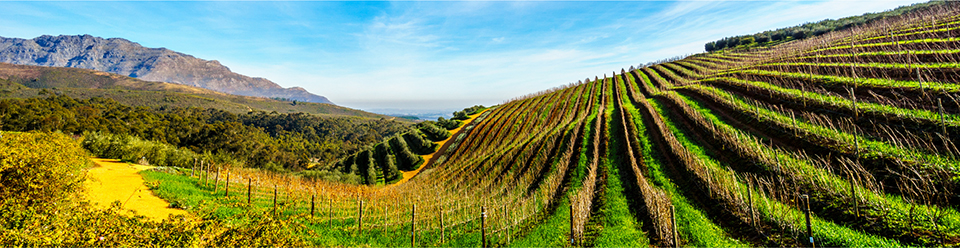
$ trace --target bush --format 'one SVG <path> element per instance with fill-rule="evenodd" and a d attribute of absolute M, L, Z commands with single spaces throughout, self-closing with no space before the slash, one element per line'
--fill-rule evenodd
<path fill-rule="evenodd" d="M 433 141 L 440 141 L 445 139 L 450 136 L 450 132 L 442 128 L 435 125 L 431 122 L 422 122 L 418 124 L 418 128 L 425 136 L 427 138 Z"/>
<path fill-rule="evenodd" d="M 360 184 L 360 177 L 354 174 L 346 174 L 339 171 L 315 170 L 306 170 L 299 173 L 302 177 L 309 179 L 321 180 L 325 181 L 334 182 L 339 182 L 347 184 Z"/>
<path fill-rule="evenodd" d="M 453 120 L 464 120 L 469 119 L 469 115 L 464 111 L 455 111 L 453 115 Z"/>
<path fill-rule="evenodd" d="M 356 164 L 359 169 L 359 174 L 362 180 L 361 183 L 365 184 L 370 185 L 376 184 L 377 176 L 374 162 L 373 153 L 368 149 L 359 153 L 356 158 Z"/>
<path fill-rule="evenodd" d="M 396 158 L 396 162 L 398 169 L 408 171 L 415 170 L 425 161 L 422 157 L 415 154 L 410 148 L 402 136 L 396 136 L 389 140 L 390 145 Z"/>
<path fill-rule="evenodd" d="M 61 133 L 16 133 L 4 132 L 0 144 L 0 190 L 0 204 L 4 209 L 11 208 L 22 209 L 30 212 L 42 214 L 51 211 L 61 203 L 76 197 L 78 192 L 82 192 L 82 185 L 85 175 L 79 170 L 89 166 L 86 152 L 71 138 Z M 11 218 L 10 211 L 2 211 L 2 219 L 11 220 L 20 218 Z"/>
<path fill-rule="evenodd" d="M 394 157 L 391 153 L 392 149 L 389 142 L 383 142 L 376 145 L 374 149 L 376 163 L 378 168 L 382 175 L 384 182 L 392 181 L 397 179 L 402 176 L 400 173 L 394 160 Z"/>
<path fill-rule="evenodd" d="M 245 164 L 224 153 L 212 154 L 208 152 L 201 155 L 187 149 L 178 148 L 172 145 L 151 141 L 146 141 L 139 138 L 124 134 L 112 134 L 100 132 L 85 132 L 82 146 L 96 157 L 118 159 L 125 162 L 138 163 L 143 157 L 150 165 L 159 166 L 169 166 L 187 168 L 192 168 L 195 159 L 213 163 L 222 164 L 241 165 Z M 283 170 L 282 166 L 274 163 L 269 163 L 261 166 L 265 169 Z"/>
<path fill-rule="evenodd" d="M 411 151 L 415 153 L 420 155 L 424 155 L 429 154 L 434 152 L 438 149 L 439 145 L 434 143 L 427 139 L 425 134 L 417 130 L 415 131 L 403 134 L 404 141 L 407 143 Z"/>

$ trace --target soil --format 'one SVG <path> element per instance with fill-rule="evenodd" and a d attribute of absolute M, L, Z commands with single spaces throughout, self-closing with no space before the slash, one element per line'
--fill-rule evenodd
<path fill-rule="evenodd" d="M 169 207 L 169 203 L 153 194 L 146 184 L 143 178 L 138 172 L 153 167 L 126 163 L 113 159 L 90 158 L 98 166 L 88 169 L 85 194 L 87 199 L 96 206 L 107 208 L 114 202 L 119 201 L 122 209 L 134 211 L 137 215 L 143 215 L 154 221 L 160 221 L 172 215 L 189 215 L 186 211 Z M 133 214 L 128 212 L 124 214 Z"/>

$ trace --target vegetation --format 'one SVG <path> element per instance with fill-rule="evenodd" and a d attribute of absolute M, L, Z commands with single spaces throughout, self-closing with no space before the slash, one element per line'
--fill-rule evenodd
<path fill-rule="evenodd" d="M 99 155 L 176 166 L 143 173 L 158 195 L 202 218 L 212 231 L 183 223 L 137 224 L 178 235 L 216 236 L 224 242 L 260 231 L 279 245 L 354 246 L 810 246 L 895 247 L 960 245 L 960 160 L 960 135 L 960 91 L 956 90 L 959 40 L 952 28 L 960 9 L 932 8 L 848 30 L 750 51 L 707 53 L 626 70 L 520 97 L 492 108 L 472 107 L 458 112 L 452 120 L 425 121 L 412 128 L 386 121 L 377 122 L 380 137 L 334 159 L 310 163 L 312 169 L 291 173 L 245 168 L 238 163 L 283 163 L 285 155 L 309 150 L 321 135 L 311 115 L 251 113 L 239 115 L 200 109 L 123 108 L 107 99 L 76 100 L 63 96 L 0 102 L 4 130 L 42 129 L 85 134 L 84 147 Z M 17 219 L 2 236 L 19 238 L 39 228 L 25 224 L 59 220 Z M 237 152 L 216 144 L 245 144 L 247 138 L 258 142 L 255 151 L 277 146 L 265 154 Z M 245 139 L 231 140 L 212 135 L 234 132 Z M 192 157 L 211 162 L 198 168 L 190 164 Z M 26 208 L 29 201 L 9 201 L 13 208 Z M 203 132 L 176 125 L 185 122 Z M 26 244 L 46 244 L 39 241 L 17 241 Z"/>
<path fill-rule="evenodd" d="M 63 95 L 52 95 L 41 98 L 15 99 L 0 100 L 0 129 L 12 131 L 28 131 L 33 130 L 52 131 L 57 130 L 70 134 L 81 134 L 85 132 L 96 132 L 123 135 L 140 139 L 188 149 L 195 153 L 209 153 L 224 157 L 232 157 L 237 162 L 250 167 L 282 169 L 305 169 L 311 163 L 326 163 L 359 150 L 366 145 L 411 129 L 405 124 L 384 119 L 376 120 L 354 117 L 321 117 L 302 113 L 286 114 L 259 112 L 236 114 L 214 109 L 157 107 L 153 108 L 125 106 L 111 99 L 99 98 L 80 100 Z"/>
<path fill-rule="evenodd" d="M 854 29 L 875 22 L 880 22 L 899 17 L 910 15 L 915 15 L 931 9 L 940 8 L 956 8 L 957 4 L 951 1 L 935 0 L 925 3 L 918 3 L 878 13 L 869 13 L 858 16 L 846 17 L 835 20 L 831 19 L 826 19 L 818 22 L 801 24 L 796 26 L 767 31 L 751 35 L 746 35 L 730 37 L 725 38 L 705 44 L 705 51 L 710 52 L 731 48 L 746 49 L 744 48 L 766 47 L 790 41 L 804 39 L 818 36 L 835 31 L 840 31 Z"/>
<path fill-rule="evenodd" d="M 276 217 L 260 212 L 248 211 L 229 220 L 217 218 L 207 212 L 206 208 L 198 209 L 198 218 L 174 216 L 160 222 L 149 221 L 143 216 L 128 216 L 120 213 L 119 202 L 109 209 L 99 209 L 82 200 L 84 174 L 82 169 L 89 166 L 86 153 L 74 139 L 61 133 L 38 132 L 24 133 L 0 132 L 0 171 L 2 186 L 0 196 L 0 243 L 9 246 L 140 246 L 145 244 L 183 247 L 191 245 L 210 246 L 259 246 L 268 245 L 291 246 L 304 245 L 303 240 L 298 235 L 303 231 L 286 216 Z"/>

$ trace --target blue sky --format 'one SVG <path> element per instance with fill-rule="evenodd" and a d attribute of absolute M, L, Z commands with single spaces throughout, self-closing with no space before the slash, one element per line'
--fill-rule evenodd
<path fill-rule="evenodd" d="M 886 10 L 920 1 L 883 1 L 826 0 L 822 1 L 638 1 L 616 2 L 529 1 L 358 2 L 238 2 L 148 1 L 126 2 L 0 2 L 0 37 L 33 38 L 42 35 L 66 35 L 87 34 L 107 38 L 124 38 L 148 47 L 164 47 L 208 60 L 217 60 L 236 72 L 250 76 L 267 78 L 285 87 L 300 86 L 344 106 L 365 109 L 401 108 L 406 109 L 444 109 L 461 108 L 477 104 L 492 105 L 520 96 L 660 59 L 702 52 L 704 43 L 724 37 L 752 33 L 814 21 Z"/>

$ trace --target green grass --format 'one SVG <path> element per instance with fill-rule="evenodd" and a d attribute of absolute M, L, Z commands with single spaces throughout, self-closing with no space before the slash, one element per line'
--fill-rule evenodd
<path fill-rule="evenodd" d="M 811 219 L 814 229 L 814 235 L 819 245 L 834 246 L 875 247 L 898 247 L 902 246 L 896 241 L 885 238 L 859 232 L 815 216 Z M 803 212 L 760 194 L 755 189 L 753 192 L 754 206 L 764 219 L 787 226 L 795 227 L 794 231 L 799 232 L 798 227 L 803 226 Z M 680 143 L 700 161 L 716 180 L 728 180 L 731 176 L 727 170 L 728 166 L 713 159 L 709 152 L 693 141 L 688 138 L 684 132 L 677 128 L 670 118 L 663 117 L 664 122 Z M 733 185 L 729 185 L 723 190 L 732 191 L 742 196 L 746 193 L 747 185 L 736 180 Z M 662 107 L 655 99 L 650 102 L 661 116 L 669 111 Z M 787 218 L 780 218 L 781 215 Z"/>
<path fill-rule="evenodd" d="M 512 247 L 563 247 L 569 245 L 570 221 L 569 215 L 570 207 L 569 202 L 561 200 L 556 211 L 551 214 L 544 222 L 537 225 L 526 235 L 515 240 L 508 245 Z"/>
<path fill-rule="evenodd" d="M 743 247 L 750 246 L 733 238 L 709 218 L 706 214 L 687 199 L 684 195 L 684 190 L 673 183 L 672 176 L 664 170 L 657 148 L 653 142 L 649 140 L 649 136 L 637 108 L 629 101 L 625 100 L 623 105 L 625 109 L 631 116 L 636 127 L 638 137 L 631 137 L 639 140 L 642 147 L 644 162 L 647 168 L 647 176 L 654 186 L 667 192 L 675 209 L 678 233 L 686 246 L 705 247 Z M 627 87 L 633 87 L 632 77 L 628 77 Z M 630 99 L 624 93 L 624 99 Z"/>
<path fill-rule="evenodd" d="M 619 139 L 610 138 L 606 156 L 602 157 L 600 166 L 606 167 L 601 172 L 606 172 L 606 182 L 605 195 L 600 196 L 603 204 L 597 209 L 601 212 L 599 221 L 602 225 L 602 229 L 596 236 L 592 245 L 599 247 L 608 247 L 617 246 L 636 247 L 647 246 L 651 243 L 645 232 L 641 230 L 642 223 L 637 220 L 636 216 L 637 212 L 631 211 L 626 195 L 632 195 L 625 192 L 625 187 L 622 182 L 618 163 L 623 163 L 622 159 L 614 151 L 617 147 Z M 615 137 L 610 135 L 613 111 L 614 111 L 612 99 L 607 104 L 604 114 L 608 123 L 608 129 L 603 131 L 610 137 Z M 607 89 L 606 95 L 612 94 L 612 90 Z M 640 199 L 633 199 L 639 202 Z M 598 180 L 603 178 L 598 176 Z"/>

